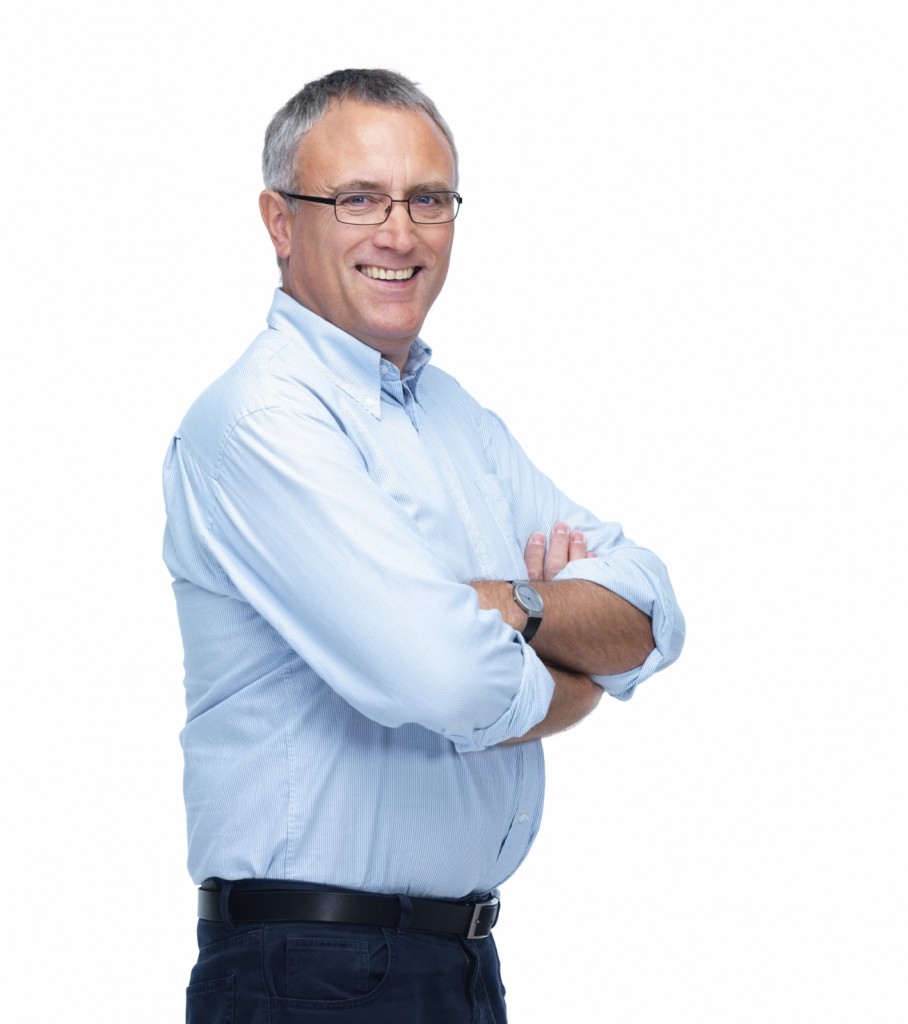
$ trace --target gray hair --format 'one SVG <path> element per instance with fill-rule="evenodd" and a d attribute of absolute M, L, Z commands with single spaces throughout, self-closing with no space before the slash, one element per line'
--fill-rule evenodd
<path fill-rule="evenodd" d="M 456 187 L 457 181 L 458 155 L 451 130 L 433 102 L 415 83 L 396 72 L 383 69 L 349 69 L 335 71 L 307 84 L 274 115 L 266 131 L 262 163 L 265 188 L 281 192 L 294 192 L 299 189 L 295 179 L 297 150 L 303 137 L 324 116 L 331 101 L 349 99 L 358 102 L 425 112 L 442 132 L 450 145 L 454 161 Z M 293 209 L 297 201 L 288 201 Z"/>

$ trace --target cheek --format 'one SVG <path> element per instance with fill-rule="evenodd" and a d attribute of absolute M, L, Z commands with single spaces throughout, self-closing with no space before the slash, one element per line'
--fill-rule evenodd
<path fill-rule="evenodd" d="M 446 273 L 448 263 L 450 261 L 453 244 L 454 235 L 452 229 L 446 242 L 441 247 L 439 251 L 439 262 L 443 265 Z"/>
<path fill-rule="evenodd" d="M 451 254 L 451 241 L 446 246 L 437 251 L 437 269 L 436 291 L 440 290 L 447 276 Z"/>
<path fill-rule="evenodd" d="M 327 242 L 323 245 L 311 247 L 307 250 L 305 262 L 301 266 L 301 270 L 305 274 L 308 284 L 312 289 L 336 294 L 344 291 L 350 285 L 344 281 L 350 278 L 344 254 Z"/>

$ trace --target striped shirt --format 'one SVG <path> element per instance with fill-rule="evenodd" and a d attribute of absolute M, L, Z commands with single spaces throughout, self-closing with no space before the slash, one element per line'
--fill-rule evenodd
<path fill-rule="evenodd" d="M 172 575 L 185 653 L 186 724 L 181 734 L 191 877 L 291 879 L 367 890 L 453 898 L 494 889 L 522 863 L 540 824 L 544 779 L 541 743 L 495 746 L 525 732 L 546 715 L 553 679 L 529 646 L 494 611 L 482 611 L 469 580 L 526 578 L 522 549 L 530 533 L 563 520 L 584 532 L 596 557 L 569 563 L 558 578 L 585 578 L 612 589 L 652 617 L 656 648 L 641 669 L 597 680 L 613 696 L 627 699 L 640 681 L 678 657 L 685 627 L 660 560 L 567 498 L 534 467 L 499 419 L 479 406 L 453 379 L 429 364 L 430 350 L 417 338 L 402 374 L 375 351 L 324 321 L 278 290 L 264 331 L 232 368 L 196 400 L 172 441 L 163 470 L 167 513 L 164 556 Z"/>

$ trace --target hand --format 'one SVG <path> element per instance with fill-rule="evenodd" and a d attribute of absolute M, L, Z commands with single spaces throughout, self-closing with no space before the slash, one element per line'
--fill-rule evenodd
<path fill-rule="evenodd" d="M 643 664 L 654 647 L 650 617 L 605 587 L 584 579 L 554 579 L 568 563 L 579 559 L 596 557 L 595 552 L 588 551 L 584 533 L 558 521 L 552 529 L 547 552 L 545 535 L 539 530 L 530 535 L 524 555 L 529 581 L 533 583 L 545 602 L 544 618 L 532 640 L 532 647 L 549 667 L 554 666 L 584 676 L 611 675 L 628 671 Z"/>
<path fill-rule="evenodd" d="M 534 532 L 529 539 L 525 550 L 524 557 L 530 581 L 552 580 L 565 566 L 568 562 L 589 557 L 595 557 L 594 553 L 588 551 L 585 535 L 579 530 L 571 530 L 563 521 L 554 524 L 546 553 L 546 537 L 541 531 Z"/>
<path fill-rule="evenodd" d="M 546 555 L 546 537 L 541 531 L 534 532 L 529 539 L 524 556 L 529 581 L 551 581 L 569 561 L 595 556 L 594 552 L 589 552 L 584 534 L 580 530 L 572 531 L 563 521 L 554 524 Z M 498 610 L 503 620 L 519 633 L 526 627 L 527 617 L 513 599 L 511 583 L 496 581 L 475 581 L 470 584 L 476 591 L 479 597 L 480 608 Z"/>

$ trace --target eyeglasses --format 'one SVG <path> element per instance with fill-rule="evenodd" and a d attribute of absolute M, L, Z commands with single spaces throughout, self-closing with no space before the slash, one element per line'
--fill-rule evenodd
<path fill-rule="evenodd" d="M 457 193 L 450 190 L 415 194 L 406 199 L 395 199 L 385 194 L 369 192 L 342 192 L 331 198 L 311 196 L 280 192 L 285 198 L 333 206 L 336 219 L 341 223 L 367 226 L 384 224 L 388 219 L 394 203 L 405 203 L 412 222 L 419 224 L 442 224 L 455 221 L 463 198 Z"/>

